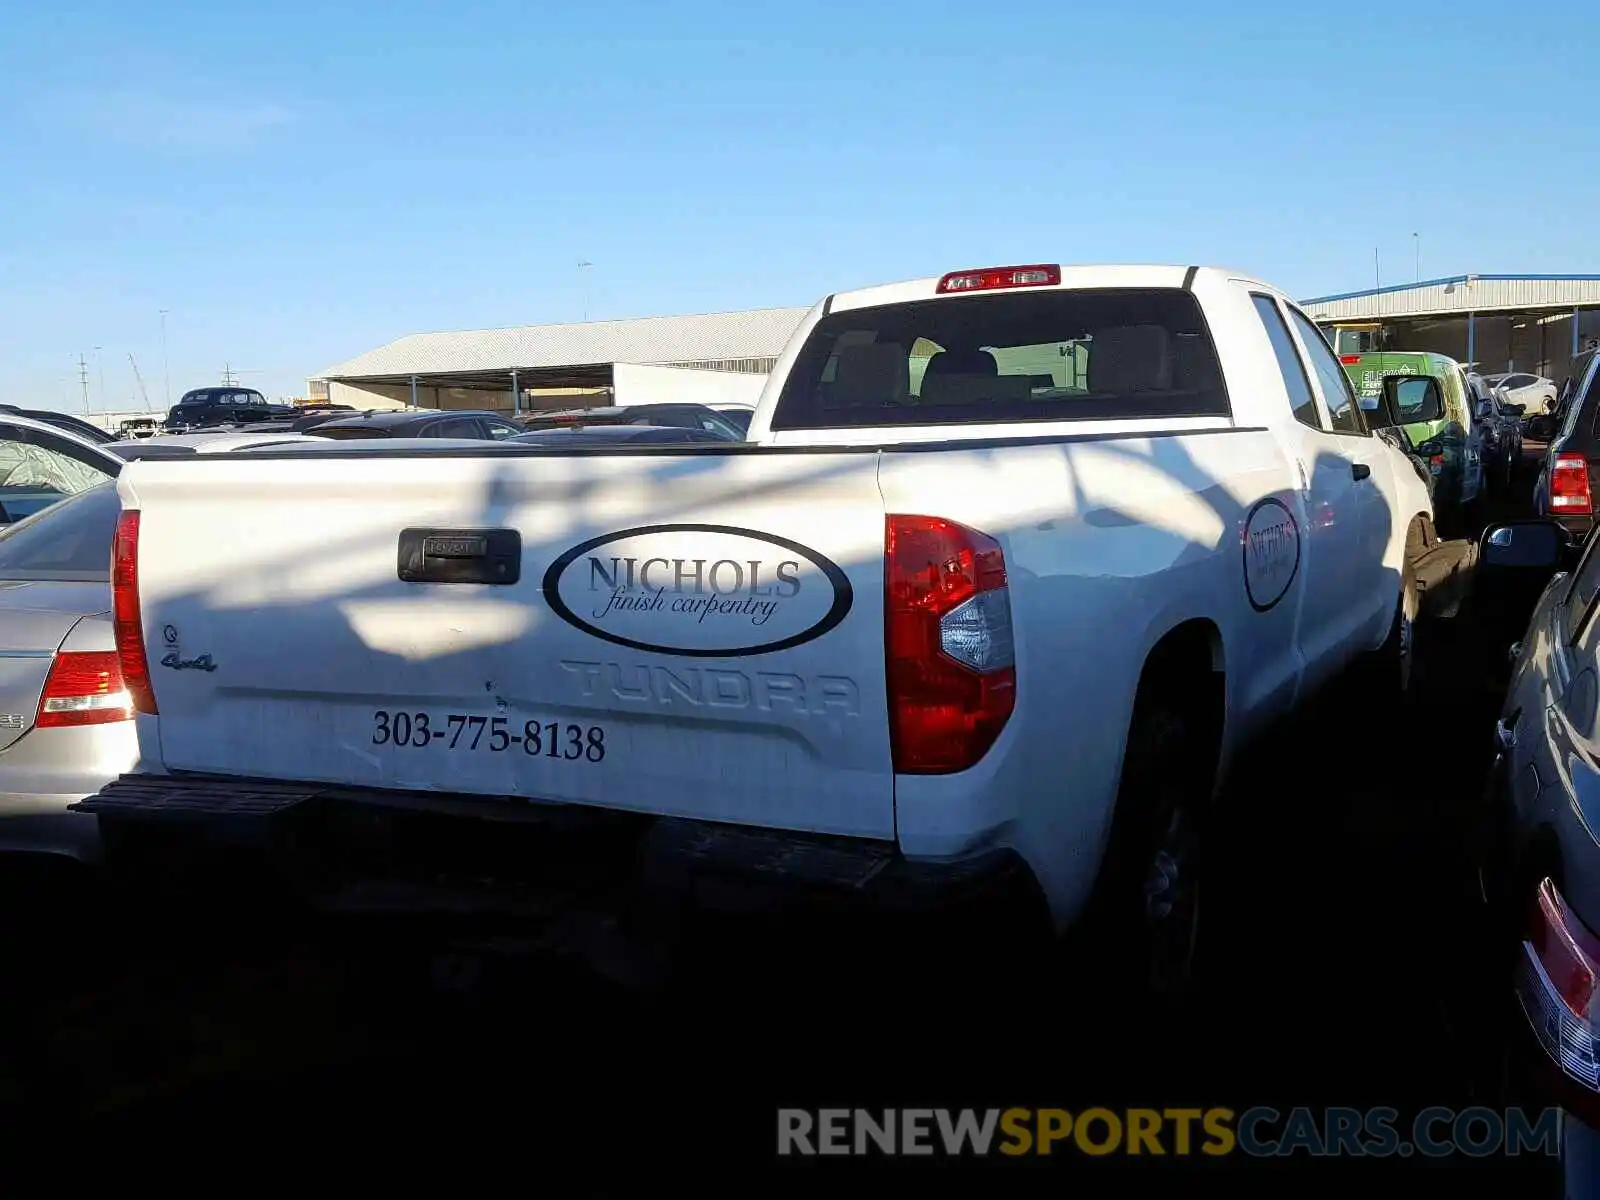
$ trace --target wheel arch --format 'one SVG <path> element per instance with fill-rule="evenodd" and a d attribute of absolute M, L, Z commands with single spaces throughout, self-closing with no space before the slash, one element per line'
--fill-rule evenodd
<path fill-rule="evenodd" d="M 1220 754 L 1227 712 L 1227 654 L 1221 627 L 1208 617 L 1190 617 L 1175 622 L 1154 640 L 1141 665 L 1129 717 L 1129 734 L 1141 714 L 1141 703 L 1155 690 L 1183 696 L 1182 705 L 1201 720 L 1216 753 Z"/>

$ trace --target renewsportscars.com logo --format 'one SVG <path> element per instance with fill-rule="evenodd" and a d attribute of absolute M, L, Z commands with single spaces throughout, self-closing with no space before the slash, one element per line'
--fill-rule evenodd
<path fill-rule="evenodd" d="M 1524 1110 L 1426 1108 L 1407 1123 L 1394 1108 L 1294 1108 L 1285 1113 L 1271 1107 L 1255 1107 L 1239 1112 L 1226 1108 L 1031 1109 L 1018 1107 L 1005 1109 L 779 1109 L 776 1152 L 781 1156 L 1033 1156 L 1066 1153 L 1154 1157 L 1189 1156 L 1427 1157 L 1558 1154 L 1561 1112 L 1553 1107 L 1531 1114 Z"/>

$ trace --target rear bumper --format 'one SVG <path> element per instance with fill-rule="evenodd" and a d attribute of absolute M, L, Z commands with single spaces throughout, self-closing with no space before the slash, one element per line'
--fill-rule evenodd
<path fill-rule="evenodd" d="M 70 807 L 116 778 L 137 761 L 137 742 L 132 722 L 73 728 L 31 729 L 0 754 L 0 854 L 55 854 L 93 863 L 99 856 L 98 820 L 91 814 L 69 811 Z"/>
<path fill-rule="evenodd" d="M 139 868 L 135 860 L 157 845 L 191 862 L 242 854 L 267 870 L 267 884 L 287 883 L 320 908 L 353 913 L 545 916 L 568 907 L 620 912 L 643 901 L 651 907 L 766 918 L 836 916 L 848 923 L 869 917 L 946 930 L 954 924 L 1027 937 L 1052 930 L 1048 904 L 1029 866 L 1008 848 L 951 861 L 911 860 L 890 843 L 520 800 L 198 776 L 125 775 L 73 809 L 98 816 L 106 833 L 108 866 Z M 171 857 L 158 854 L 157 872 L 168 875 Z"/>

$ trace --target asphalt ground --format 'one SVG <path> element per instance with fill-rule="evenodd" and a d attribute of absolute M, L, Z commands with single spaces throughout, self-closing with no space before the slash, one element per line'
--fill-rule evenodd
<path fill-rule="evenodd" d="M 998 995 L 980 976 L 928 991 L 883 988 L 859 958 L 838 961 L 828 935 L 765 937 L 759 921 L 710 951 L 717 969 L 668 998 L 638 996 L 567 960 L 512 955 L 486 971 L 403 926 L 382 933 L 266 914 L 248 922 L 219 912 L 146 909 L 82 876 L 9 873 L 0 1009 L 0 1180 L 49 1164 L 81 1173 L 135 1155 L 171 1171 L 220 1157 L 257 1175 L 302 1160 L 412 1176 L 443 1164 L 456 1182 L 483 1181 L 509 1163 L 523 1186 L 577 1195 L 617 1195 L 639 1177 L 742 1187 L 759 1168 L 806 1190 L 858 1190 L 873 1172 L 889 1185 L 1113 1194 L 1167 1192 L 1212 1177 L 1235 1190 L 1252 1183 L 1416 1184 L 1418 1171 L 1474 1193 L 1534 1197 L 1549 1183 L 1548 1164 L 1525 1157 L 1261 1158 L 1057 1153 L 1002 1161 L 774 1159 L 777 1107 L 1125 1108 L 1392 1107 L 1400 1113 L 1489 1102 L 1483 1067 L 1502 1033 L 1503 990 L 1489 972 L 1470 841 L 1499 698 L 1493 662 L 1469 610 L 1418 631 L 1416 702 L 1404 728 L 1384 728 L 1349 685 L 1338 685 L 1251 750 L 1227 785 L 1206 868 L 1202 998 L 1178 1014 L 1118 1003 L 1090 964 L 1062 962 L 1059 978 L 1021 994 Z M 1528 479 L 1491 501 L 1490 515 L 1521 515 Z"/>

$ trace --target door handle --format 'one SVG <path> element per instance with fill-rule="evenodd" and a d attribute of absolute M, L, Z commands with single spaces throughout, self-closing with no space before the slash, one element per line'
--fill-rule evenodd
<path fill-rule="evenodd" d="M 1371 473 L 1371 469 L 1369 465 L 1362 463 L 1353 463 L 1351 469 L 1354 480 L 1359 481 L 1365 480 L 1369 478 Z"/>
<path fill-rule="evenodd" d="M 401 581 L 413 583 L 471 583 L 491 585 L 512 585 L 519 582 L 522 553 L 519 531 L 512 529 L 431 529 L 409 528 L 401 531 L 398 541 L 397 574 Z"/>

